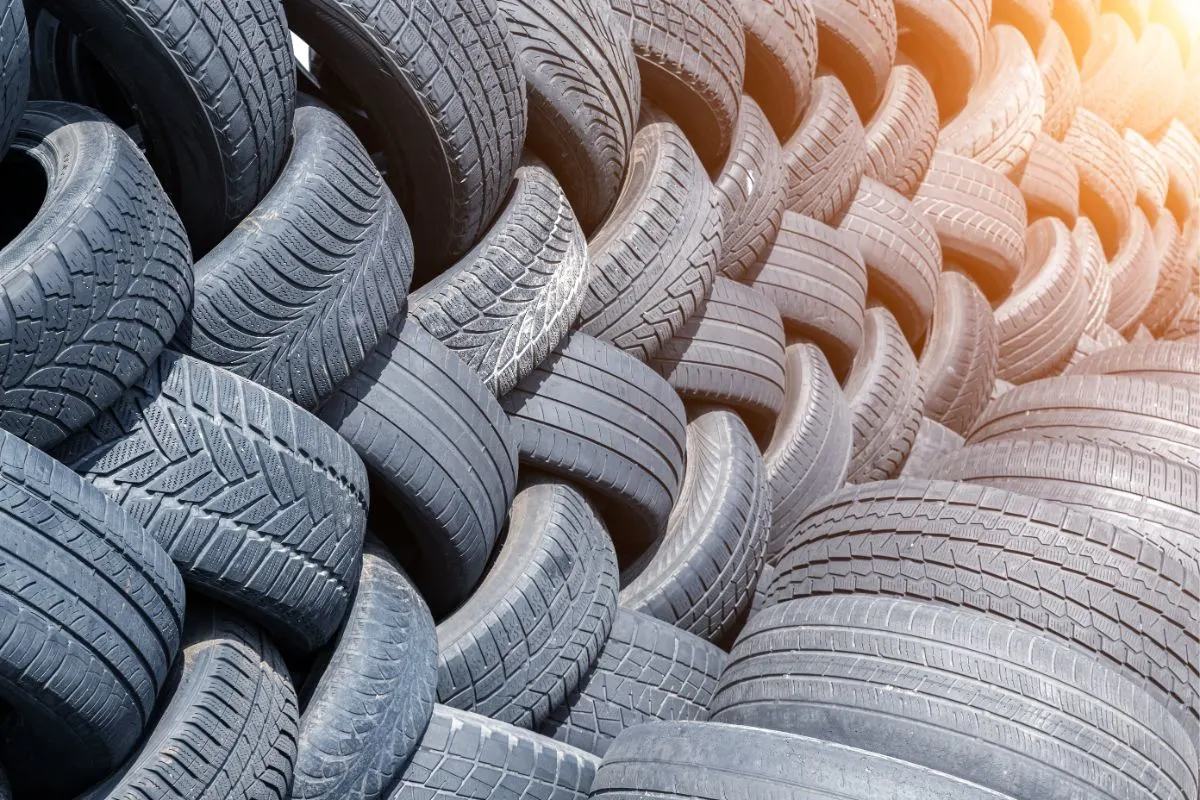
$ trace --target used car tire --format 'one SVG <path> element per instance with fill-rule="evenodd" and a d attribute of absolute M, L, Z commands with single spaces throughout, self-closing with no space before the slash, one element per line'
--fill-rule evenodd
<path fill-rule="evenodd" d="M 1081 61 L 1080 74 L 1082 92 L 1081 105 L 1097 115 L 1118 130 L 1124 129 L 1133 106 L 1138 66 L 1136 37 L 1126 21 L 1116 14 L 1104 13 L 1099 16 L 1092 42 Z"/>
<path fill-rule="evenodd" d="M 1169 178 L 1166 165 L 1155 146 L 1135 131 L 1127 128 L 1123 137 L 1135 179 L 1137 204 L 1151 221 L 1155 221 L 1165 207 L 1168 192 Z"/>
<path fill-rule="evenodd" d="M 820 76 L 814 82 L 811 101 L 795 132 L 784 144 L 784 164 L 787 171 L 786 184 L 787 207 L 791 210 L 830 225 L 836 225 L 853 200 L 867 165 L 867 157 L 863 125 L 843 85 L 834 76 Z"/>
<path fill-rule="evenodd" d="M 1045 98 L 1045 112 L 1041 129 L 1044 134 L 1056 140 L 1062 140 L 1080 104 L 1082 91 L 1079 73 L 1071 46 L 1067 36 L 1056 21 L 1051 20 L 1037 52 L 1037 62 L 1042 75 Z M 1056 0 L 1055 6 L 1062 5 L 1061 0 Z M 1092 0 L 1080 0 L 1089 4 Z"/>
<path fill-rule="evenodd" d="M 787 138 L 796 128 L 804 111 L 809 103 L 818 60 L 818 36 L 815 12 L 811 3 L 803 0 L 735 0 L 745 31 L 746 55 L 745 90 L 762 108 L 780 139 Z"/>
<path fill-rule="evenodd" d="M 937 98 L 937 107 L 945 114 L 955 113 L 966 103 L 968 94 L 978 78 L 982 63 L 992 0 L 958 0 L 948 3 L 925 0 L 900 0 L 895 3 L 897 22 L 900 30 L 898 48 L 901 55 L 915 64 L 928 80 Z"/>
<path fill-rule="evenodd" d="M 30 82 L 30 44 L 23 0 L 4 0 L 0 10 L 0 60 L 0 155 L 7 150 L 13 139 L 22 117 Z"/>
<path fill-rule="evenodd" d="M 906 197 L 912 197 L 923 180 L 933 158 L 938 136 L 939 124 L 938 107 L 931 86 L 918 69 L 902 63 L 892 69 L 886 90 L 878 108 L 865 126 L 867 161 L 865 176 L 883 183 Z"/>
<path fill-rule="evenodd" d="M 1103 119 L 1085 108 L 1080 108 L 1062 142 L 1078 173 L 1080 185 L 1080 214 L 1088 217 L 1098 230 L 1108 258 L 1113 257 L 1130 230 L 1132 211 L 1136 201 L 1136 184 L 1123 141 L 1115 129 Z"/>
<path fill-rule="evenodd" d="M 1030 222 L 1042 217 L 1057 217 L 1069 226 L 1074 226 L 1079 210 L 1079 177 L 1076 169 L 1061 144 L 1043 134 L 1038 137 L 1020 176 L 1018 185 L 1024 200 Z"/>
<path fill-rule="evenodd" d="M 882 97 L 897 49 L 897 20 L 894 5 L 886 0 L 812 0 L 818 27 L 818 55 L 820 64 L 837 76 L 848 92 L 862 118 L 868 118 Z"/>

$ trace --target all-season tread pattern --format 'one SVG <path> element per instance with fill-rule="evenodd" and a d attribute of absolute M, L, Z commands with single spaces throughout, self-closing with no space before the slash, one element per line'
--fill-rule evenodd
<path fill-rule="evenodd" d="M 834 226 L 853 200 L 867 165 L 867 157 L 863 125 L 844 86 L 833 76 L 821 76 L 814 81 L 811 101 L 796 130 L 784 145 L 784 165 L 787 172 L 786 185 L 787 206 L 790 210 Z"/>

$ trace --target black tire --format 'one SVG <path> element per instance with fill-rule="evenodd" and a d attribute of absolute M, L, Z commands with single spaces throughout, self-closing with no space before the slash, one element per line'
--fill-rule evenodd
<path fill-rule="evenodd" d="M 815 502 L 844 484 L 849 467 L 853 438 L 848 406 L 835 377 L 820 349 L 811 344 L 792 343 L 786 349 L 786 394 L 783 412 L 777 422 L 773 437 L 763 456 L 772 497 L 772 517 L 766 559 L 772 562 Z"/>
<path fill-rule="evenodd" d="M 916 360 L 895 319 L 885 308 L 872 308 L 867 311 L 863 346 L 844 385 L 853 432 L 853 450 L 847 478 L 850 483 L 862 483 L 895 477 L 899 473 L 915 439 L 922 414 L 924 390 Z"/>
<path fill-rule="evenodd" d="M 915 67 L 903 64 L 892 69 L 887 88 L 878 108 L 865 126 L 865 142 L 867 157 L 866 176 L 886 185 L 907 197 L 912 197 L 923 180 L 933 158 L 939 130 L 939 116 L 935 97 L 929 83 Z"/>
<path fill-rule="evenodd" d="M 338 800 L 351 797 L 376 800 L 393 784 L 417 746 L 432 713 L 437 683 L 437 640 L 433 620 L 426 605 L 388 551 L 373 536 L 366 537 L 360 578 L 351 609 L 329 652 L 329 659 L 302 701 L 294 776 L 289 796 L 295 800 Z"/>
<path fill-rule="evenodd" d="M 785 181 L 782 150 L 767 118 L 754 100 L 747 96 L 742 99 L 741 109 L 728 159 L 714 183 L 721 209 L 722 227 L 720 265 L 719 273 L 735 281 L 757 263 L 773 244 L 780 228 L 786 204 Z"/>
<path fill-rule="evenodd" d="M 1001 298 L 1006 295 L 1026 259 L 1024 235 L 1027 217 L 1025 202 L 1018 187 L 999 172 L 970 158 L 946 152 L 937 152 L 912 204 L 936 232 L 944 259 L 955 264 L 970 275 L 989 298 Z"/>
<path fill-rule="evenodd" d="M 811 101 L 795 132 L 784 145 L 784 166 L 787 172 L 786 183 L 787 207 L 791 210 L 830 225 L 836 225 L 854 198 L 867 165 L 867 158 L 863 125 L 843 85 L 833 76 L 821 76 L 814 81 Z"/>
<path fill-rule="evenodd" d="M 1166 207 L 1174 215 L 1181 226 L 1188 222 L 1200 202 L 1200 143 L 1192 132 L 1177 120 L 1172 120 L 1165 132 L 1159 139 L 1156 146 L 1168 172 L 1168 188 Z"/>
<path fill-rule="evenodd" d="M 126 134 L 95 112 L 62 102 L 29 103 L 11 148 L 0 163 L 0 182 L 9 187 L 0 208 L 0 262 L 6 266 L 0 280 L 0 345 L 6 354 L 0 372 L 0 426 L 45 449 L 87 425 L 143 374 L 172 337 L 190 305 L 193 285 L 190 251 L 182 225 L 144 158 Z"/>
<path fill-rule="evenodd" d="M 940 149 L 971 158 L 1007 176 L 1013 176 L 1024 163 L 1040 130 L 1045 111 L 1045 92 L 1041 72 L 1029 44 L 1019 31 L 1006 24 L 991 27 L 984 51 L 984 61 L 980 78 L 963 109 L 945 122 L 937 140 Z"/>
<path fill-rule="evenodd" d="M 1088 294 L 1071 231 L 1058 218 L 1042 218 L 1028 227 L 1026 264 L 1014 286 L 1013 293 L 995 311 L 999 348 L 999 376 L 1010 383 L 1019 384 L 1057 373 L 1070 358 L 1085 328 Z"/>
<path fill-rule="evenodd" d="M 526 144 L 548 164 L 558 178 L 585 232 L 591 232 L 601 223 L 611 209 L 619 193 L 637 123 L 641 84 L 630 38 L 607 3 L 584 0 L 496 0 L 518 48 L 526 84 L 529 118 Z"/>
<path fill-rule="evenodd" d="M 1037 51 L 1037 62 L 1042 75 L 1045 98 L 1045 111 L 1042 126 L 1042 133 L 1056 140 L 1061 140 L 1068 129 L 1081 102 L 1082 91 L 1079 72 L 1069 39 L 1058 22 L 1050 20 L 1045 35 Z M 1063 5 L 1062 0 L 1056 0 L 1055 6 Z M 1092 0 L 1081 0 L 1088 4 Z"/>
<path fill-rule="evenodd" d="M 1125 129 L 1123 137 L 1135 180 L 1136 190 L 1136 201 L 1149 220 L 1155 220 L 1165 207 L 1168 190 L 1169 178 L 1166 165 L 1156 147 L 1132 129 Z"/>
<path fill-rule="evenodd" d="M 954 0 L 948 3 L 935 0 L 901 0 L 895 4 L 896 19 L 900 30 L 898 48 L 901 56 L 915 64 L 928 80 L 937 98 L 937 107 L 944 114 L 956 113 L 965 103 L 969 92 L 978 78 L 982 63 L 991 8 L 989 0 Z"/>
<path fill-rule="evenodd" d="M 802 798 L 806 800 L 873 800 L 884 797 L 894 800 L 1002 800 L 998 794 L 923 767 L 818 739 L 747 727 L 706 722 L 664 722 L 637 726 L 620 735 L 609 749 L 593 783 L 592 800 L 754 800 L 758 798 Z"/>
<path fill-rule="evenodd" d="M 405 219 L 366 151 L 348 127 L 330 112 L 311 105 L 297 109 L 291 150 L 273 187 L 242 223 L 196 264 L 195 300 L 173 343 L 179 349 L 265 386 L 306 408 L 315 408 L 358 368 L 403 310 L 412 271 L 412 241 Z"/>
<path fill-rule="evenodd" d="M 1025 202 L 1028 219 L 1034 221 L 1043 217 L 1057 217 L 1068 226 L 1073 226 L 1078 216 L 1079 202 L 1079 179 L 1077 170 L 1061 145 L 1049 136 L 1040 134 L 1019 177 L 1019 188 Z"/>
<path fill-rule="evenodd" d="M 767 607 L 800 597 L 833 594 L 885 595 L 912 598 L 944 606 L 971 608 L 1022 624 L 1101 658 L 1163 698 L 1168 712 L 1190 725 L 1196 711 L 1200 604 L 1196 599 L 1197 569 L 1140 535 L 1063 505 L 994 488 L 946 481 L 905 480 L 851 488 L 831 497 L 810 515 L 803 533 L 793 538 L 778 564 Z M 951 460 L 969 454 L 978 445 L 960 450 Z"/>
<path fill-rule="evenodd" d="M 598 514 L 583 494 L 566 482 L 535 477 L 524 479 L 511 508 L 508 527 L 486 576 L 467 602 L 438 625 L 438 702 L 533 730 L 576 689 L 594 663 L 610 632 L 617 607 L 618 579 L 616 553 Z"/>
<path fill-rule="evenodd" d="M 591 275 L 586 240 L 564 191 L 546 165 L 531 159 L 518 168 L 507 203 L 486 234 L 460 262 L 414 292 L 410 300 L 410 319 L 445 345 L 478 374 L 488 388 L 498 396 L 510 391 L 561 341 L 578 316 Z"/>
<path fill-rule="evenodd" d="M 757 445 L 742 421 L 728 409 L 700 406 L 692 410 L 687 430 L 687 472 L 664 536 L 621 574 L 620 604 L 625 608 L 652 616 L 712 642 L 719 642 L 731 632 L 749 607 L 763 561 L 770 530 L 771 508 L 770 483 Z"/>
<path fill-rule="evenodd" d="M 271 187 L 288 152 L 296 102 L 293 59 L 287 24 L 279 0 L 243 0 L 214 4 L 197 0 L 155 0 L 133 3 L 122 0 L 42 0 L 39 5 L 62 21 L 61 47 L 51 59 L 66 51 L 86 49 L 120 87 L 120 108 L 101 108 L 106 114 L 131 113 L 147 145 L 148 158 L 184 223 L 194 251 L 203 255 L 247 215 Z M 60 83 L 52 95 L 57 99 L 87 101 Z M 99 79 L 87 74 L 85 82 Z"/>
<path fill-rule="evenodd" d="M 189 602 L 181 655 L 159 700 L 158 718 L 139 751 L 115 775 L 82 795 L 79 800 L 132 797 L 160 800 L 243 800 L 286 796 L 291 784 L 297 752 L 297 699 L 283 659 L 263 630 L 209 604 Z"/>
<path fill-rule="evenodd" d="M 707 707 L 726 660 L 724 651 L 704 640 L 645 614 L 619 609 L 608 640 L 591 672 L 565 702 L 555 709 L 539 729 L 540 733 L 601 756 L 622 731 L 635 725 L 657 721 L 706 719 L 708 715 Z"/>
<path fill-rule="evenodd" d="M 3 524 L 0 528 L 0 579 L 6 587 L 0 601 L 0 696 L 7 710 L 0 732 L 0 754 L 17 793 L 32 797 L 70 796 L 116 769 L 133 748 L 152 716 L 155 701 L 179 646 L 184 610 L 184 586 L 178 571 L 155 540 L 124 511 L 61 464 L 12 435 L 0 431 L 0 482 L 3 486 Z"/>
<path fill-rule="evenodd" d="M 709 403 L 728 406 L 741 413 L 756 436 L 768 435 L 784 403 L 784 332 L 782 320 L 771 300 L 754 289 L 719 277 L 708 301 L 650 363 L 686 403 Z"/>
<path fill-rule="evenodd" d="M 584 751 L 525 730 L 472 713 L 438 705 L 418 748 L 399 781 L 388 796 L 389 800 L 452 800 L 469 796 L 504 798 L 543 798 L 547 800 L 586 800 L 599 763 L 598 758 Z"/>
<path fill-rule="evenodd" d="M 786 139 L 794 131 L 810 101 L 817 65 L 818 36 L 816 18 L 812 4 L 803 0 L 734 0 L 745 30 L 745 90 L 762 108 L 780 139 Z"/>
<path fill-rule="evenodd" d="M 924 416 L 921 421 L 910 453 L 900 474 L 900 478 L 936 478 L 936 468 L 942 457 L 959 449 L 965 444 L 962 436 L 938 422 Z"/>
<path fill-rule="evenodd" d="M 596 494 L 603 501 L 608 527 L 620 551 L 640 552 L 662 534 L 683 480 L 686 420 L 682 403 L 668 384 L 652 368 L 590 336 L 573 333 L 529 377 L 500 401 L 510 417 L 522 462 L 531 468 L 559 475 Z"/>
<path fill-rule="evenodd" d="M 458 606 L 482 576 L 516 490 L 517 458 L 515 437 L 505 412 L 474 372 L 450 351 L 411 322 L 401 322 L 322 409 L 321 415 L 361 456 L 375 480 L 375 511 L 393 506 L 398 517 L 372 529 L 393 549 L 436 613 L 444 613 Z"/>
<path fill-rule="evenodd" d="M 865 177 L 853 202 L 838 228 L 853 236 L 867 266 L 869 296 L 889 309 L 910 341 L 917 342 L 925 335 L 932 314 L 942 262 L 942 252 L 937 233 L 929 220 L 916 204 L 888 187 Z"/>
<path fill-rule="evenodd" d="M 321 56 L 325 68 L 334 73 L 352 96 L 344 99 L 362 107 L 380 139 L 387 179 L 414 233 L 417 285 L 429 280 L 476 243 L 504 201 L 521 158 L 527 124 L 525 84 L 516 45 L 494 0 L 454 0 L 442 3 L 423 0 L 284 0 L 291 28 Z"/>
<path fill-rule="evenodd" d="M 1116 14 L 1104 13 L 1099 15 L 1091 44 L 1081 61 L 1080 74 L 1082 91 L 1081 106 L 1096 114 L 1118 130 L 1123 129 L 1128 121 L 1137 88 L 1139 68 L 1136 37 L 1126 21 Z"/>
<path fill-rule="evenodd" d="M 316 417 L 254 383 L 190 357 L 167 350 L 142 379 L 86 429 L 62 444 L 53 453 L 113 498 L 158 539 L 192 586 L 238 608 L 292 645 L 311 650 L 327 641 L 341 624 L 358 578 L 368 494 L 366 469 L 348 444 Z"/>
<path fill-rule="evenodd" d="M 1108 267 L 1111 280 L 1111 298 L 1105 322 L 1124 336 L 1130 337 L 1138 327 L 1140 317 L 1152 298 L 1159 274 L 1160 254 L 1157 249 L 1155 232 L 1140 209 L 1135 208 L 1132 213 L 1131 230 Z M 1163 223 L 1173 225 L 1173 221 L 1164 214 Z"/>
<path fill-rule="evenodd" d="M 939 292 L 932 325 L 920 355 L 919 368 L 925 390 L 923 415 L 964 436 L 977 417 L 990 403 L 999 365 L 998 334 L 995 318 L 985 297 L 971 281 L 957 272 L 943 272 L 939 278 Z"/>
<path fill-rule="evenodd" d="M 612 8 L 629 33 L 640 70 L 642 96 L 661 108 L 684 129 L 694 149 L 710 168 L 722 163 L 729 148 L 738 114 L 744 80 L 746 55 L 744 29 L 733 0 L 612 0 Z"/>
<path fill-rule="evenodd" d="M 868 119 L 883 95 L 897 49 L 897 21 L 894 5 L 886 0 L 812 0 L 818 26 L 818 53 L 820 65 L 837 76 L 853 100 L 861 118 Z"/>
<path fill-rule="evenodd" d="M 839 377 L 847 375 L 861 345 L 867 286 L 867 269 L 852 235 L 793 212 L 786 212 L 774 246 L 745 276 L 748 284 L 763 294 L 776 306 L 788 334 L 815 343 L 823 350 Z"/>
<path fill-rule="evenodd" d="M 625 184 L 610 217 L 589 242 L 588 251 L 593 274 L 581 310 L 578 330 L 605 340 L 645 361 L 650 358 L 679 330 L 709 295 L 720 262 L 722 221 L 718 197 L 700 161 L 681 130 L 664 114 L 645 107 L 633 145 Z"/>
<path fill-rule="evenodd" d="M 30 81 L 30 45 L 23 0 L 4 0 L 0 7 L 0 55 L 0 101 L 0 155 L 6 152 L 14 137 L 22 118 Z M 815 43 L 815 22 L 813 38 Z"/>
<path fill-rule="evenodd" d="M 963 780 L 1013 798 L 1088 797 L 1115 800 L 1182 800 L 1196 793 L 1196 744 L 1188 727 L 1165 714 L 1161 700 L 1096 657 L 1008 619 L 919 601 L 881 597 L 811 597 L 765 609 L 749 626 L 733 650 L 712 707 L 714 721 L 763 727 L 833 741 L 932 769 L 943 769 Z"/>
<path fill-rule="evenodd" d="M 1131 216 L 1136 200 L 1136 184 L 1123 141 L 1115 129 L 1099 116 L 1084 108 L 1080 108 L 1062 142 L 1078 172 L 1080 187 L 1079 213 L 1089 218 L 1095 226 L 1103 242 L 1106 255 L 1110 258 L 1114 256 L 1130 230 Z"/>
<path fill-rule="evenodd" d="M 1111 299 L 1111 277 L 1100 237 L 1095 227 L 1087 217 L 1081 215 L 1076 222 L 1072 235 L 1080 263 L 1080 269 L 1088 290 L 1088 299 L 1084 334 L 1097 339 L 1104 327 Z"/>

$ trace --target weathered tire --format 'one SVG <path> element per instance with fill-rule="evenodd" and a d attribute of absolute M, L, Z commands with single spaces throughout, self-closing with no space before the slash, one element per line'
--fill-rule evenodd
<path fill-rule="evenodd" d="M 771 499 L 769 479 L 759 449 L 746 426 L 731 411 L 717 407 L 699 406 L 692 411 L 687 431 L 687 472 L 664 536 L 621 574 L 620 604 L 625 608 L 649 615 L 715 643 L 727 636 L 749 607 L 763 561 L 770 530 Z"/>
<path fill-rule="evenodd" d="M 1091 221 L 1086 216 L 1080 216 L 1077 220 L 1072 235 L 1080 263 L 1080 269 L 1088 291 L 1087 311 L 1085 315 L 1084 335 L 1097 339 L 1106 325 L 1106 319 L 1111 299 L 1111 276 L 1099 235 Z"/>
<path fill-rule="evenodd" d="M 966 102 L 968 94 L 979 76 L 992 4 L 991 0 L 955 0 L 949 3 L 926 0 L 899 0 L 894 7 L 900 32 L 898 46 L 901 55 L 916 65 L 928 80 L 937 98 L 937 108 L 944 114 L 956 113 Z"/>
<path fill-rule="evenodd" d="M 666 529 L 668 517 L 683 481 L 686 420 L 681 400 L 659 374 L 633 357 L 586 335 L 570 334 L 548 359 L 500 402 L 510 417 L 522 462 L 533 469 L 561 476 L 601 498 L 609 530 L 618 546 L 639 553 Z"/>
<path fill-rule="evenodd" d="M 839 376 L 846 375 L 861 344 L 867 285 L 867 269 L 852 235 L 793 212 L 786 212 L 774 246 L 746 275 L 746 282 L 769 299 L 778 309 L 788 334 L 813 342 L 820 347 Z"/>
<path fill-rule="evenodd" d="M 417 285 L 424 283 L 475 245 L 505 199 L 521 157 L 527 126 L 526 94 L 517 47 L 494 0 L 453 0 L 441 4 L 426 0 L 284 0 L 290 27 L 321 56 L 325 68 L 333 73 L 351 96 L 343 99 L 363 108 L 380 140 L 388 181 L 414 234 Z"/>
<path fill-rule="evenodd" d="M 1097 25 L 1099 10 L 1096 0 L 1053 0 L 1053 17 L 1061 26 L 1069 41 L 1077 64 L 1082 62 L 1090 46 Z"/>
<path fill-rule="evenodd" d="M 1196 279 L 1196 263 L 1190 263 L 1185 249 L 1188 245 L 1175 223 L 1173 216 L 1163 214 L 1154 225 L 1153 237 L 1157 261 L 1157 280 L 1149 302 L 1138 320 L 1156 337 L 1162 336 L 1183 308 L 1193 289 L 1200 286 Z"/>
<path fill-rule="evenodd" d="M 1117 14 L 1105 13 L 1099 16 L 1093 40 L 1081 62 L 1080 73 L 1082 93 L 1081 104 L 1118 130 L 1125 127 L 1132 109 L 1137 84 L 1135 77 L 1139 68 L 1136 39 L 1127 22 Z"/>
<path fill-rule="evenodd" d="M 1080 107 L 1062 143 L 1077 170 L 1080 184 L 1080 214 L 1088 217 L 1096 227 L 1108 257 L 1113 257 L 1129 232 L 1132 210 L 1136 201 L 1136 184 L 1123 141 L 1115 129 L 1104 120 L 1087 109 Z"/>
<path fill-rule="evenodd" d="M 938 274 L 941 268 L 942 252 L 934 227 L 914 203 L 888 187 L 867 178 L 863 180 L 854 201 L 838 228 L 853 236 L 867 266 L 869 296 L 889 308 L 911 343 L 919 341 L 926 331 L 933 309 Z"/>
<path fill-rule="evenodd" d="M 0 12 L 0 66 L 0 154 L 6 152 L 14 137 L 22 117 L 30 83 L 30 45 L 23 0 L 4 0 Z M 815 25 L 814 21 L 814 43 L 815 39 Z"/>
<path fill-rule="evenodd" d="M 641 91 L 641 84 L 630 38 L 608 3 L 583 0 L 496 0 L 516 44 L 526 84 L 529 118 L 526 145 L 548 164 L 558 178 L 584 231 L 591 232 L 603 221 L 618 197 L 637 125 Z"/>
<path fill-rule="evenodd" d="M 1039 136 L 1021 173 L 1018 186 L 1024 199 L 1028 217 L 1030 221 L 1045 217 L 1057 217 L 1070 227 L 1074 225 L 1078 214 L 1079 204 L 1079 178 L 1077 170 L 1062 146 L 1057 142 L 1044 134 Z"/>
<path fill-rule="evenodd" d="M 609 342 L 643 360 L 649 359 L 680 329 L 709 295 L 721 256 L 721 213 L 717 196 L 703 166 L 681 130 L 662 113 L 643 108 L 641 125 L 635 137 L 624 187 L 609 218 L 588 244 L 592 276 L 580 313 L 578 330 Z"/>
<path fill-rule="evenodd" d="M 898 474 L 912 446 L 922 414 L 924 390 L 916 360 L 896 321 L 885 308 L 872 308 L 867 311 L 863 346 L 844 385 L 853 432 L 853 449 L 847 479 L 851 484 L 885 480 Z"/>
<path fill-rule="evenodd" d="M 1133 100 L 1127 126 L 1149 138 L 1158 137 L 1174 117 L 1186 90 L 1183 62 L 1173 32 L 1159 23 L 1149 23 L 1141 30 L 1136 51 L 1138 70 L 1133 81 Z"/>
<path fill-rule="evenodd" d="M 992 11 L 991 24 L 1006 24 L 1017 28 L 1033 47 L 1038 47 L 1043 40 L 1046 29 L 1051 21 L 1053 0 L 994 0 Z"/>
<path fill-rule="evenodd" d="M 195 299 L 173 343 L 178 349 L 261 384 L 304 407 L 314 409 L 358 368 L 403 310 L 412 271 L 412 243 L 408 227 L 394 199 L 367 152 L 347 126 L 327 110 L 309 104 L 297 109 L 291 148 L 277 181 L 253 211 L 195 266 Z"/>
<path fill-rule="evenodd" d="M 1173 120 L 1155 145 L 1168 171 L 1168 188 L 1166 208 L 1174 214 L 1180 225 L 1186 224 L 1200 202 L 1200 142 L 1190 130 L 1177 120 Z"/>
<path fill-rule="evenodd" d="M 784 166 L 787 171 L 786 184 L 787 207 L 791 210 L 830 225 L 835 225 L 852 202 L 867 165 L 864 128 L 843 85 L 833 76 L 821 76 L 814 81 L 812 99 L 796 131 L 784 145 Z"/>
<path fill-rule="evenodd" d="M 5 266 L 0 281 L 0 347 L 5 353 L 0 372 L 0 426 L 39 447 L 49 448 L 89 423 L 144 374 L 177 329 L 191 301 L 193 283 L 190 251 L 181 223 L 148 164 L 127 135 L 94 111 L 65 103 L 37 102 L 28 104 L 12 147 L 0 163 L 0 181 L 9 187 L 0 231 L 0 262 Z"/>
<path fill-rule="evenodd" d="M 794 131 L 810 101 L 818 56 L 817 48 L 818 38 L 816 18 L 812 4 L 803 0 L 734 0 L 744 27 L 746 52 L 745 90 L 762 108 L 780 140 L 786 138 Z"/>
<path fill-rule="evenodd" d="M 1136 201 L 1149 220 L 1155 221 L 1165 207 L 1168 190 L 1169 179 L 1166 166 L 1154 145 L 1148 141 L 1135 131 L 1127 128 L 1123 137 L 1135 180 L 1136 190 Z"/>
<path fill-rule="evenodd" d="M 350 611 L 334 643 L 328 660 L 307 696 L 303 696 L 291 797 L 295 800 L 335 800 L 352 797 L 374 800 L 386 793 L 416 748 L 432 713 L 437 681 L 437 640 L 433 620 L 423 600 L 388 551 L 370 535 L 365 542 L 360 579 Z"/>
<path fill-rule="evenodd" d="M 1037 54 L 1037 62 L 1042 76 L 1045 98 L 1045 111 L 1042 128 L 1044 134 L 1056 140 L 1061 140 L 1067 131 L 1081 101 L 1082 91 L 1079 73 L 1069 40 L 1058 23 L 1051 19 Z M 1080 0 L 1089 4 L 1092 0 Z"/>
<path fill-rule="evenodd" d="M 967 157 L 939 151 L 934 157 L 929 170 L 913 201 L 913 205 L 936 232 L 943 257 L 968 273 L 990 298 L 1001 298 L 1008 292 L 1025 259 L 1024 233 L 1027 213 L 1020 190 L 1001 173 Z"/>
<path fill-rule="evenodd" d="M 57 447 L 54 454 L 112 497 L 156 537 L 193 587 L 233 605 L 292 645 L 311 650 L 326 642 L 341 624 L 357 582 L 368 500 L 367 473 L 350 446 L 318 418 L 254 383 L 190 357 L 167 350 L 142 379 L 86 429 Z"/>
<path fill-rule="evenodd" d="M 940 423 L 924 416 L 921 421 L 910 453 L 900 474 L 900 478 L 931 478 L 936 476 L 936 468 L 943 457 L 961 448 L 964 443 L 963 437 Z"/>
<path fill-rule="evenodd" d="M 446 348 L 412 322 L 401 322 L 321 410 L 321 417 L 352 445 L 376 480 L 375 509 L 394 509 L 397 518 L 374 530 L 395 552 L 435 611 L 446 612 L 461 603 L 482 575 L 502 526 L 516 486 L 517 456 L 513 430 L 501 406 L 472 370 Z"/>
<path fill-rule="evenodd" d="M 976 418 L 989 404 L 998 369 L 999 358 L 997 325 L 991 307 L 979 289 L 963 275 L 950 271 L 939 276 L 939 290 L 932 325 L 921 352 L 919 364 L 922 383 L 925 389 L 923 414 L 964 436 Z"/>
<path fill-rule="evenodd" d="M 1155 232 L 1140 209 L 1134 208 L 1130 233 L 1109 265 L 1112 288 L 1111 299 L 1105 322 L 1124 336 L 1129 336 L 1136 330 L 1141 315 L 1148 304 L 1154 292 L 1159 270 L 1159 254 L 1157 249 Z M 1173 224 L 1164 214 L 1163 219 Z"/>
<path fill-rule="evenodd" d="M 938 136 L 939 120 L 937 103 L 929 83 L 915 67 L 903 64 L 892 69 L 887 88 L 878 108 L 865 126 L 865 139 L 867 162 L 865 175 L 888 186 L 906 197 L 912 197 L 923 179 L 933 158 Z"/>
<path fill-rule="evenodd" d="M 893 4 L 884 0 L 812 0 L 818 26 L 818 55 L 820 64 L 835 74 L 847 90 L 862 118 L 868 118 L 883 95 L 897 48 L 897 19 Z"/>
<path fill-rule="evenodd" d="M 576 320 L 591 276 L 586 240 L 571 205 L 555 177 L 545 165 L 532 159 L 518 168 L 507 204 L 482 239 L 460 262 L 414 292 L 410 300 L 411 319 L 448 348 L 474 370 L 493 393 L 499 396 L 511 390 L 559 343 Z"/>
<path fill-rule="evenodd" d="M 1156 342 L 1140 344 L 1131 344 L 1106 350 L 1095 355 L 1069 370 L 1068 374 L 1097 374 L 1128 375 L 1184 385 L 1200 372 L 1200 352 L 1190 342 Z"/>

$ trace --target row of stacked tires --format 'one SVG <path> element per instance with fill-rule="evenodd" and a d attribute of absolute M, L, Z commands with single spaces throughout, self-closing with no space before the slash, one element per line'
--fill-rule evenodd
<path fill-rule="evenodd" d="M 1200 39 L 1172 0 L 434 0 L 0 0 L 0 798 L 718 800 L 793 798 L 1197 800 L 1200 772 Z"/>

